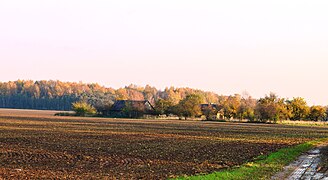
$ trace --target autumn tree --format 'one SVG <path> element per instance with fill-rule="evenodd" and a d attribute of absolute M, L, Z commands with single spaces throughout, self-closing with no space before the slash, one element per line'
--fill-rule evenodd
<path fill-rule="evenodd" d="M 307 103 L 303 98 L 299 97 L 295 98 L 291 99 L 293 100 L 287 101 L 287 105 L 290 110 L 291 110 L 291 114 L 290 119 L 293 120 L 300 120 L 305 119 L 308 115 L 310 111 L 309 107 L 308 107 Z"/>
<path fill-rule="evenodd" d="M 175 113 L 180 116 L 182 116 L 186 118 L 188 117 L 192 117 L 201 116 L 202 114 L 201 110 L 200 105 L 203 101 L 200 95 L 196 94 L 191 94 L 189 95 L 188 95 L 183 99 L 179 102 L 179 104 L 175 106 Z"/>
<path fill-rule="evenodd" d="M 326 113 L 326 109 L 324 107 L 317 105 L 312 106 L 310 108 L 310 112 L 308 116 L 310 120 L 316 121 L 320 120 L 324 120 L 327 114 Z"/>
<path fill-rule="evenodd" d="M 240 105 L 237 112 L 237 117 L 242 120 L 243 119 L 247 119 L 251 121 L 253 121 L 255 117 L 255 114 L 256 100 L 252 98 L 252 97 L 248 95 L 244 95 L 241 100 Z"/>
<path fill-rule="evenodd" d="M 158 91 L 155 87 L 151 87 L 150 85 L 146 85 L 142 92 L 143 92 L 144 98 L 144 99 L 149 101 L 151 104 L 155 104 L 156 102 L 159 98 L 157 96 L 156 98 Z"/>
<path fill-rule="evenodd" d="M 86 95 L 84 98 L 84 101 L 88 101 L 86 102 L 91 105 L 96 109 L 98 113 L 102 113 L 105 111 L 111 110 L 110 109 L 114 103 L 115 96 L 113 94 L 100 92 L 94 92 L 94 93 Z"/>
<path fill-rule="evenodd" d="M 175 105 L 177 105 L 180 101 L 181 100 L 183 95 L 179 90 L 174 88 L 175 87 L 169 87 L 171 88 L 166 88 L 164 91 L 164 95 L 165 97 L 163 98 L 167 99 Z"/>
<path fill-rule="evenodd" d="M 228 119 L 233 118 L 237 118 L 238 110 L 240 106 L 241 102 L 241 96 L 238 94 L 237 94 L 233 96 L 229 96 L 226 100 L 223 105 L 224 116 L 228 118 Z"/>
<path fill-rule="evenodd" d="M 274 93 L 270 93 L 270 95 L 266 95 L 264 98 L 260 98 L 257 103 L 256 108 L 256 113 L 259 120 L 263 122 L 269 121 L 278 122 L 276 121 L 283 119 L 281 118 L 286 118 L 287 114 L 287 108 L 285 102 L 285 100 L 280 98 L 275 94 Z"/>
<path fill-rule="evenodd" d="M 118 88 L 120 89 L 116 90 L 115 94 L 116 96 L 116 100 L 125 100 L 129 99 L 129 96 L 127 90 L 123 88 Z"/>
<path fill-rule="evenodd" d="M 155 107 L 157 114 L 165 114 L 167 115 L 173 112 L 173 102 L 172 102 L 169 100 L 162 99 L 158 99 L 155 103 Z"/>
<path fill-rule="evenodd" d="M 205 102 L 209 104 L 214 103 L 212 104 L 217 104 L 219 99 L 219 96 L 213 92 L 205 92 L 204 94 L 204 98 Z"/>

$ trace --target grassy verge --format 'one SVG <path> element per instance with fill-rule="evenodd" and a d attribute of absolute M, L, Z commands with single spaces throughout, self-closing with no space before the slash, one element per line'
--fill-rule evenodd
<path fill-rule="evenodd" d="M 285 166 L 294 160 L 303 153 L 307 151 L 321 143 L 328 140 L 327 138 L 318 140 L 312 141 L 302 144 L 288 148 L 281 149 L 278 151 L 271 154 L 267 156 L 262 156 L 258 157 L 256 161 L 247 163 L 237 168 L 233 168 L 226 170 L 212 173 L 212 174 L 187 177 L 181 177 L 176 179 L 186 179 L 190 180 L 203 179 L 218 179 L 223 180 L 227 179 L 231 180 L 254 179 L 270 179 L 272 175 L 282 170 L 284 166 Z"/>

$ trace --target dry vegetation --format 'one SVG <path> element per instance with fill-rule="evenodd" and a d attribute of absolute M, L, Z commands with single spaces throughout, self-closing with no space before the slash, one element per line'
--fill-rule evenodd
<path fill-rule="evenodd" d="M 192 175 L 200 173 L 208 173 L 229 167 L 239 165 L 262 154 L 267 154 L 280 148 L 327 136 L 328 127 L 314 127 L 260 124 L 240 123 L 231 123 L 165 120 L 138 120 L 70 117 L 55 117 L 51 111 L 0 110 L 0 177 L 14 179 L 33 178 L 60 178 L 83 179 L 87 178 L 130 179 L 162 179 L 184 175 Z"/>
<path fill-rule="evenodd" d="M 280 124 L 291 125 L 306 126 L 328 126 L 328 121 L 303 121 L 305 120 L 301 121 L 297 121 L 286 120 L 282 121 L 277 122 Z"/>

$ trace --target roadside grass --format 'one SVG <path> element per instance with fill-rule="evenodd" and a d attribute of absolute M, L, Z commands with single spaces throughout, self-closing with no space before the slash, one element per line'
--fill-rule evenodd
<path fill-rule="evenodd" d="M 311 141 L 295 146 L 287 148 L 280 149 L 279 151 L 272 153 L 266 156 L 261 156 L 257 157 L 255 161 L 246 163 L 239 167 L 232 168 L 225 170 L 217 172 L 212 173 L 207 175 L 201 175 L 186 177 L 180 177 L 176 180 L 196 180 L 201 179 L 210 180 L 214 179 L 227 180 L 262 179 L 269 179 L 276 173 L 282 170 L 284 166 L 288 165 L 290 163 L 303 153 L 307 151 L 324 142 L 328 142 L 328 138 L 324 138 L 317 140 Z"/>

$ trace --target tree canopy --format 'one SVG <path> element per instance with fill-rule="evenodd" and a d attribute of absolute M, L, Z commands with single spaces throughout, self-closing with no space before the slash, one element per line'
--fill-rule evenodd
<path fill-rule="evenodd" d="M 186 117 L 194 117 L 202 115 L 200 104 L 204 101 L 203 100 L 199 94 L 191 94 L 189 95 L 188 95 L 183 99 L 180 101 L 178 105 L 176 105 L 176 114 L 180 116 Z"/>
<path fill-rule="evenodd" d="M 155 107 L 157 114 L 174 114 L 185 117 L 196 117 L 202 115 L 209 117 L 221 112 L 220 117 L 227 120 L 232 119 L 245 119 L 255 121 L 275 121 L 286 119 L 295 120 L 327 120 L 328 108 L 321 106 L 315 106 L 309 107 L 304 99 L 300 97 L 296 97 L 291 100 L 279 97 L 273 93 L 259 99 L 255 99 L 248 95 L 246 96 L 237 94 L 229 96 L 219 95 L 213 92 L 209 92 L 190 88 L 184 88 L 168 87 L 163 90 L 159 90 L 154 87 L 147 85 L 144 87 L 137 86 L 132 84 L 118 89 L 108 88 L 95 83 L 88 84 L 80 82 L 65 82 L 49 80 L 34 81 L 28 80 L 16 80 L 18 81 L 0 82 L 0 108 L 44 109 L 49 110 L 72 110 L 72 103 L 79 102 L 84 102 L 93 107 L 100 113 L 111 108 L 114 102 L 118 100 L 147 100 Z M 215 104 L 217 109 L 206 109 L 202 110 L 199 105 L 203 103 L 208 104 Z"/>
<path fill-rule="evenodd" d="M 308 115 L 310 110 L 309 107 L 304 99 L 300 97 L 295 98 L 291 99 L 293 100 L 287 101 L 287 104 L 292 113 L 290 119 L 293 120 L 300 120 L 306 118 Z"/>

